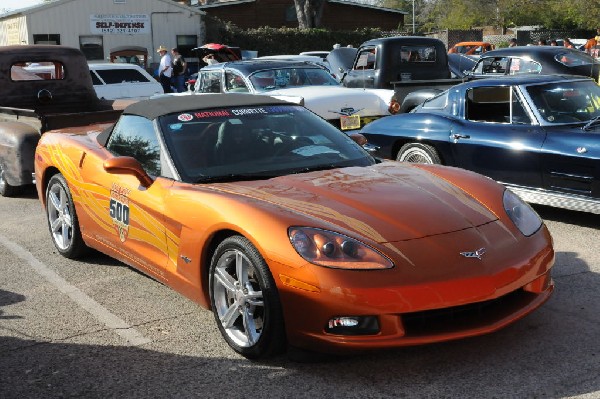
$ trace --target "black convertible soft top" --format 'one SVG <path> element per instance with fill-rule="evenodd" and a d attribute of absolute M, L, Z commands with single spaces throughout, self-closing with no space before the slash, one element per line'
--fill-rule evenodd
<path fill-rule="evenodd" d="M 163 115 L 174 113 L 206 109 L 223 108 L 227 108 L 243 106 L 256 106 L 281 104 L 298 105 L 296 104 L 280 100 L 270 96 L 228 93 L 229 94 L 198 94 L 175 96 L 167 96 L 141 101 L 128 106 L 123 113 L 124 114 L 141 116 L 151 120 Z"/>

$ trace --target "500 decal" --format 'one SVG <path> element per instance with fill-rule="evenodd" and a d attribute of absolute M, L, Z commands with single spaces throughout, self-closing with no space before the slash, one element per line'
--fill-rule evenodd
<path fill-rule="evenodd" d="M 109 205 L 109 214 L 113 221 L 113 224 L 119 236 L 121 242 L 125 242 L 127 238 L 130 222 L 129 194 L 130 190 L 119 186 L 115 184 L 111 188 L 111 195 Z"/>

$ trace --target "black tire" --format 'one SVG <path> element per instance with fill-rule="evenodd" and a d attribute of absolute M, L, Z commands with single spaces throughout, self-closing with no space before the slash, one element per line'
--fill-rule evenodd
<path fill-rule="evenodd" d="M 402 146 L 397 155 L 396 161 L 427 164 L 442 164 L 440 157 L 435 148 L 428 144 L 414 143 L 409 143 Z"/>
<path fill-rule="evenodd" d="M 46 192 L 46 213 L 48 225 L 53 242 L 59 253 L 67 258 L 74 259 L 81 257 L 88 249 L 82 238 L 74 205 L 66 180 L 61 174 L 55 174 L 50 180 Z"/>
<path fill-rule="evenodd" d="M 12 197 L 19 194 L 22 190 L 22 186 L 15 186 L 11 185 L 6 181 L 5 176 L 5 170 L 2 164 L 0 162 L 0 195 L 4 197 Z"/>
<path fill-rule="evenodd" d="M 221 241 L 212 258 L 209 273 L 209 290 L 212 309 L 220 332 L 231 348 L 246 358 L 253 359 L 263 358 L 280 353 L 284 350 L 286 342 L 280 298 L 274 280 L 266 263 L 255 247 L 243 236 L 233 236 Z"/>

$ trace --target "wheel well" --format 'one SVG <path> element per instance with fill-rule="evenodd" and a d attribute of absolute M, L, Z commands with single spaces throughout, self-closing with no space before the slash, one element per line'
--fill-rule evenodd
<path fill-rule="evenodd" d="M 210 264 L 213 256 L 219 244 L 229 237 L 236 235 L 240 235 L 240 233 L 233 230 L 222 230 L 214 233 L 205 246 L 203 255 L 201 257 L 202 261 L 200 266 L 201 270 L 202 288 L 206 302 L 210 308 L 211 304 L 209 290 L 209 278 Z"/>
<path fill-rule="evenodd" d="M 52 177 L 61 172 L 55 167 L 48 167 L 44 172 L 41 189 L 42 198 L 40 198 L 45 209 L 46 205 L 46 200 L 45 195 L 49 182 Z"/>
<path fill-rule="evenodd" d="M 440 151 L 434 143 L 426 140 L 402 139 L 398 139 L 394 144 L 392 148 L 392 152 L 391 157 L 392 160 L 396 160 L 399 152 L 402 146 L 409 143 L 413 143 L 429 145 L 435 149 L 443 165 L 447 164 L 446 163 L 442 156 Z"/>

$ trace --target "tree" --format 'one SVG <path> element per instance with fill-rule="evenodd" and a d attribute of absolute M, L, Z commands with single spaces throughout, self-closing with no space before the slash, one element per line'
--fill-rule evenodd
<path fill-rule="evenodd" d="M 320 27 L 324 4 L 325 4 L 325 0 L 294 0 L 295 7 L 298 21 L 299 25 L 299 28 L 303 29 L 314 28 Z"/>

